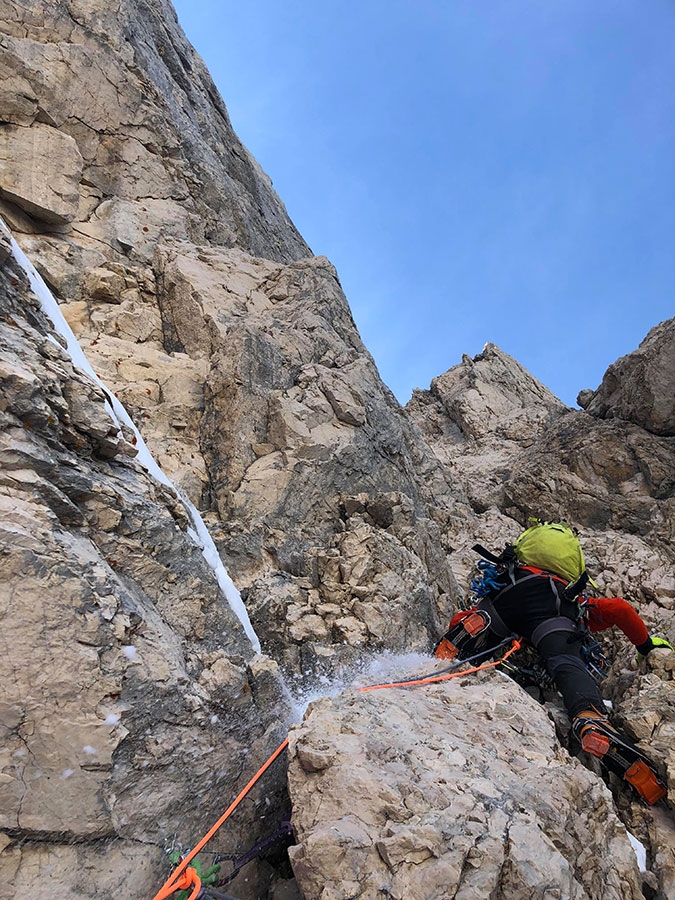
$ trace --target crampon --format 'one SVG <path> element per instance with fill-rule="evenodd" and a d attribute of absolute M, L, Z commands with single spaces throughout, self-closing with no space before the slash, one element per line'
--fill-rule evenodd
<path fill-rule="evenodd" d="M 599 759 L 604 767 L 630 784 L 648 805 L 653 805 L 666 796 L 667 790 L 656 774 L 651 763 L 632 743 L 629 739 L 615 730 L 604 715 L 589 710 L 578 715 L 573 722 L 573 730 L 581 744 L 583 750 Z"/>
<path fill-rule="evenodd" d="M 436 658 L 445 659 L 464 658 L 476 649 L 480 649 L 481 641 L 478 637 L 484 633 L 487 638 L 487 631 L 489 624 L 489 617 L 487 613 L 480 611 L 474 611 L 464 617 L 445 634 L 436 647 L 435 652 Z"/>

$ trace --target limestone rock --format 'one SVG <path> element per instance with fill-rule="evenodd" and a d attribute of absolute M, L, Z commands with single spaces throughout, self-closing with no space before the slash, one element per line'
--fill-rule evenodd
<path fill-rule="evenodd" d="M 380 650 L 426 652 L 433 647 L 454 609 L 459 589 L 448 571 L 439 533 L 433 522 L 418 519 L 409 498 L 399 493 L 342 497 L 345 525 L 326 548 L 314 548 L 308 578 L 279 572 L 255 580 L 247 592 L 247 606 L 264 648 L 292 671 L 326 676 L 353 666 L 369 652 Z"/>
<path fill-rule="evenodd" d="M 594 395 L 594 391 L 589 389 L 585 389 L 580 391 L 577 397 L 577 403 L 581 408 L 586 409 Z"/>
<path fill-rule="evenodd" d="M 10 180 L 3 179 L 0 185 L 21 208 L 42 221 L 72 223 L 71 236 L 83 246 L 94 247 L 121 260 L 136 256 L 150 260 L 157 237 L 168 235 L 237 246 L 272 259 L 288 261 L 309 255 L 309 250 L 293 226 L 267 178 L 233 132 L 226 109 L 201 59 L 186 40 L 169 0 L 126 0 L 112 7 L 96 0 L 1 0 L 0 31 L 3 36 L 3 60 L 0 77 L 6 135 L 11 137 Z M 19 138 L 29 157 L 14 154 Z M 13 223 L 31 232 L 30 219 Z M 81 174 L 79 205 L 76 196 Z"/>
<path fill-rule="evenodd" d="M 251 646 L 189 530 L 183 503 L 165 486 L 154 482 L 127 453 L 96 386 L 72 365 L 16 263 L 8 259 L 0 271 L 0 340 L 2 344 L 0 420 L 0 611 L 4 648 L 0 664 L 3 694 L 0 704 L 0 827 L 2 834 L 0 881 L 15 897 L 33 896 L 48 883 L 51 896 L 114 894 L 123 882 L 130 897 L 146 896 L 161 875 L 163 849 L 179 828 L 185 840 L 196 840 L 207 821 L 220 816 L 220 798 L 238 782 L 245 761 L 264 756 L 269 742 L 281 737 L 278 720 L 282 690 L 279 676 L 254 660 Z M 223 846 L 238 847 L 236 834 L 222 834 Z M 82 884 L 82 871 L 97 870 L 89 885 Z M 106 873 L 98 873 L 105 840 Z M 123 862 L 140 870 L 127 878 Z"/>
<path fill-rule="evenodd" d="M 515 360 L 492 343 L 487 343 L 482 353 L 473 358 L 465 355 L 461 363 L 432 381 L 429 391 L 416 390 L 406 407 L 406 411 L 428 440 L 437 456 L 462 483 L 475 509 L 480 512 L 503 502 L 503 486 L 514 462 L 524 449 L 535 443 L 545 428 L 565 412 L 566 408 L 548 389 L 532 376 Z"/>
<path fill-rule="evenodd" d="M 477 439 L 484 437 L 487 433 L 522 442 L 531 441 L 539 432 L 543 424 L 564 411 L 565 407 L 549 390 L 534 378 L 515 360 L 492 343 L 487 343 L 482 352 L 473 358 L 464 355 L 462 363 L 432 381 L 429 393 L 443 408 L 465 437 Z"/>
<path fill-rule="evenodd" d="M 490 675 L 484 679 L 471 677 L 417 689 L 350 693 L 312 703 L 302 724 L 292 729 L 288 777 L 298 844 L 291 849 L 291 861 L 304 898 L 386 897 L 427 900 L 447 897 L 525 900 L 547 889 L 562 900 L 591 898 L 624 900 L 643 897 L 635 856 L 605 787 L 581 765 L 572 763 L 559 746 L 552 727 L 539 706 L 509 680 Z"/>
<path fill-rule="evenodd" d="M 31 215 L 46 223 L 60 225 L 69 224 L 76 216 L 79 205 L 79 185 L 82 177 L 83 161 L 76 142 L 72 137 L 48 125 L 35 123 L 28 127 L 5 124 L 0 126 L 0 195 L 16 204 Z"/>
<path fill-rule="evenodd" d="M 519 511 L 518 516 L 538 515 L 547 518 L 565 517 L 574 522 L 597 529 L 609 527 L 646 535 L 651 532 L 657 540 L 672 542 L 672 500 L 675 472 L 675 440 L 654 435 L 637 426 L 612 420 L 598 420 L 583 412 L 571 412 L 543 433 L 537 443 L 521 453 L 514 463 L 504 490 L 504 508 Z"/>
<path fill-rule="evenodd" d="M 12 253 L 11 245 L 10 241 L 8 237 L 4 232 L 5 231 L 0 231 L 0 266 L 4 263 Z"/>
<path fill-rule="evenodd" d="M 287 664 L 299 665 L 297 647 L 320 635 L 322 647 L 379 646 L 391 639 L 397 647 L 414 633 L 413 647 L 431 647 L 456 595 L 439 525 L 453 507 L 454 489 L 381 381 L 359 337 L 332 267 L 323 259 L 310 259 L 284 266 L 233 250 L 177 245 L 156 248 L 153 277 L 125 269 L 125 285 L 115 306 L 91 289 L 63 308 L 98 371 L 135 417 L 155 457 L 198 505 L 208 501 L 215 509 L 208 522 L 240 585 L 250 587 L 248 598 L 258 628 Z M 287 602 L 304 606 L 305 582 L 316 595 L 302 622 L 294 620 L 281 643 L 268 613 L 281 597 L 275 586 L 293 583 L 298 580 Z M 373 555 L 380 568 L 377 579 L 372 564 L 363 580 L 345 571 L 324 573 L 322 561 L 328 549 L 339 556 Z M 379 617 L 390 617 L 400 605 L 415 613 L 415 625 L 399 628 L 378 624 Z M 352 513 L 362 514 L 361 530 L 369 535 L 348 541 Z M 89 272 L 89 284 L 99 284 L 110 263 Z M 325 623 L 314 607 L 333 604 Z M 335 622 L 352 617 L 362 625 L 345 628 Z"/>
<path fill-rule="evenodd" d="M 652 329 L 635 351 L 619 359 L 609 367 L 600 386 L 585 406 L 587 412 L 600 418 L 619 418 L 638 425 L 656 435 L 675 436 L 675 318 L 663 322 Z"/>

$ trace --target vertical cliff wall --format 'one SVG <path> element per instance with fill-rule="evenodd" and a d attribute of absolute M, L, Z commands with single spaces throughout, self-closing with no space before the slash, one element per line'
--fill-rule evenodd
<path fill-rule="evenodd" d="M 319 655 L 347 660 L 366 646 L 428 648 L 452 606 L 456 590 L 443 539 L 443 524 L 466 504 L 383 383 L 357 332 L 335 271 L 326 260 L 313 258 L 291 224 L 268 181 L 233 134 L 224 107 L 204 67 L 183 36 L 168 2 L 123 2 L 113 11 L 101 3 L 6 3 L 5 42 L 6 76 L 5 168 L 0 176 L 1 207 L 56 296 L 95 369 L 130 411 L 157 460 L 207 516 L 216 540 L 240 586 L 247 588 L 257 629 L 290 668 L 313 669 Z M 389 608 L 400 609 L 410 628 L 387 625 Z"/>

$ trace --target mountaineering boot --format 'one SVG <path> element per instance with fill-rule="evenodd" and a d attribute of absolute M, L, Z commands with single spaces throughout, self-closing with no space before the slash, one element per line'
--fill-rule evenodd
<path fill-rule="evenodd" d="M 607 717 L 591 709 L 582 711 L 574 719 L 572 725 L 573 732 L 581 744 L 583 750 L 588 753 L 599 758 L 604 757 L 610 749 L 611 743 L 610 738 L 607 733 L 607 729 L 610 728 Z"/>
<path fill-rule="evenodd" d="M 435 649 L 434 654 L 436 658 L 450 660 L 457 657 L 464 658 L 468 657 L 478 646 L 477 637 L 486 631 L 489 625 L 489 618 L 485 612 L 475 611 L 465 616 L 448 631 L 439 642 Z"/>
<path fill-rule="evenodd" d="M 610 771 L 627 781 L 650 806 L 666 796 L 667 791 L 654 772 L 648 759 L 633 745 L 631 741 L 613 728 L 605 716 L 593 709 L 589 709 L 577 714 L 572 723 L 572 728 L 584 751 L 600 759 L 603 765 Z"/>

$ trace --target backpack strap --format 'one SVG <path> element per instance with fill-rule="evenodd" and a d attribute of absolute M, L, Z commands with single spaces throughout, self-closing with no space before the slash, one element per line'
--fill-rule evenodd
<path fill-rule="evenodd" d="M 583 590 L 590 580 L 589 576 L 586 570 L 584 570 L 579 578 L 574 582 L 568 585 L 565 590 L 564 593 L 565 598 L 569 600 L 574 600 Z"/>
<path fill-rule="evenodd" d="M 513 545 L 507 543 L 501 554 L 497 556 L 478 543 L 472 546 L 472 550 L 482 556 L 490 562 L 498 566 L 506 568 L 511 582 L 515 585 L 515 567 L 518 563 Z"/>
<path fill-rule="evenodd" d="M 503 560 L 502 558 L 497 556 L 478 543 L 472 546 L 472 550 L 493 564 L 498 565 L 502 564 Z"/>
<path fill-rule="evenodd" d="M 478 604 L 477 609 L 486 613 L 489 617 L 489 627 L 500 639 L 504 639 L 508 637 L 514 636 L 514 634 L 499 615 L 496 610 L 492 601 L 488 598 L 483 598 Z"/>

